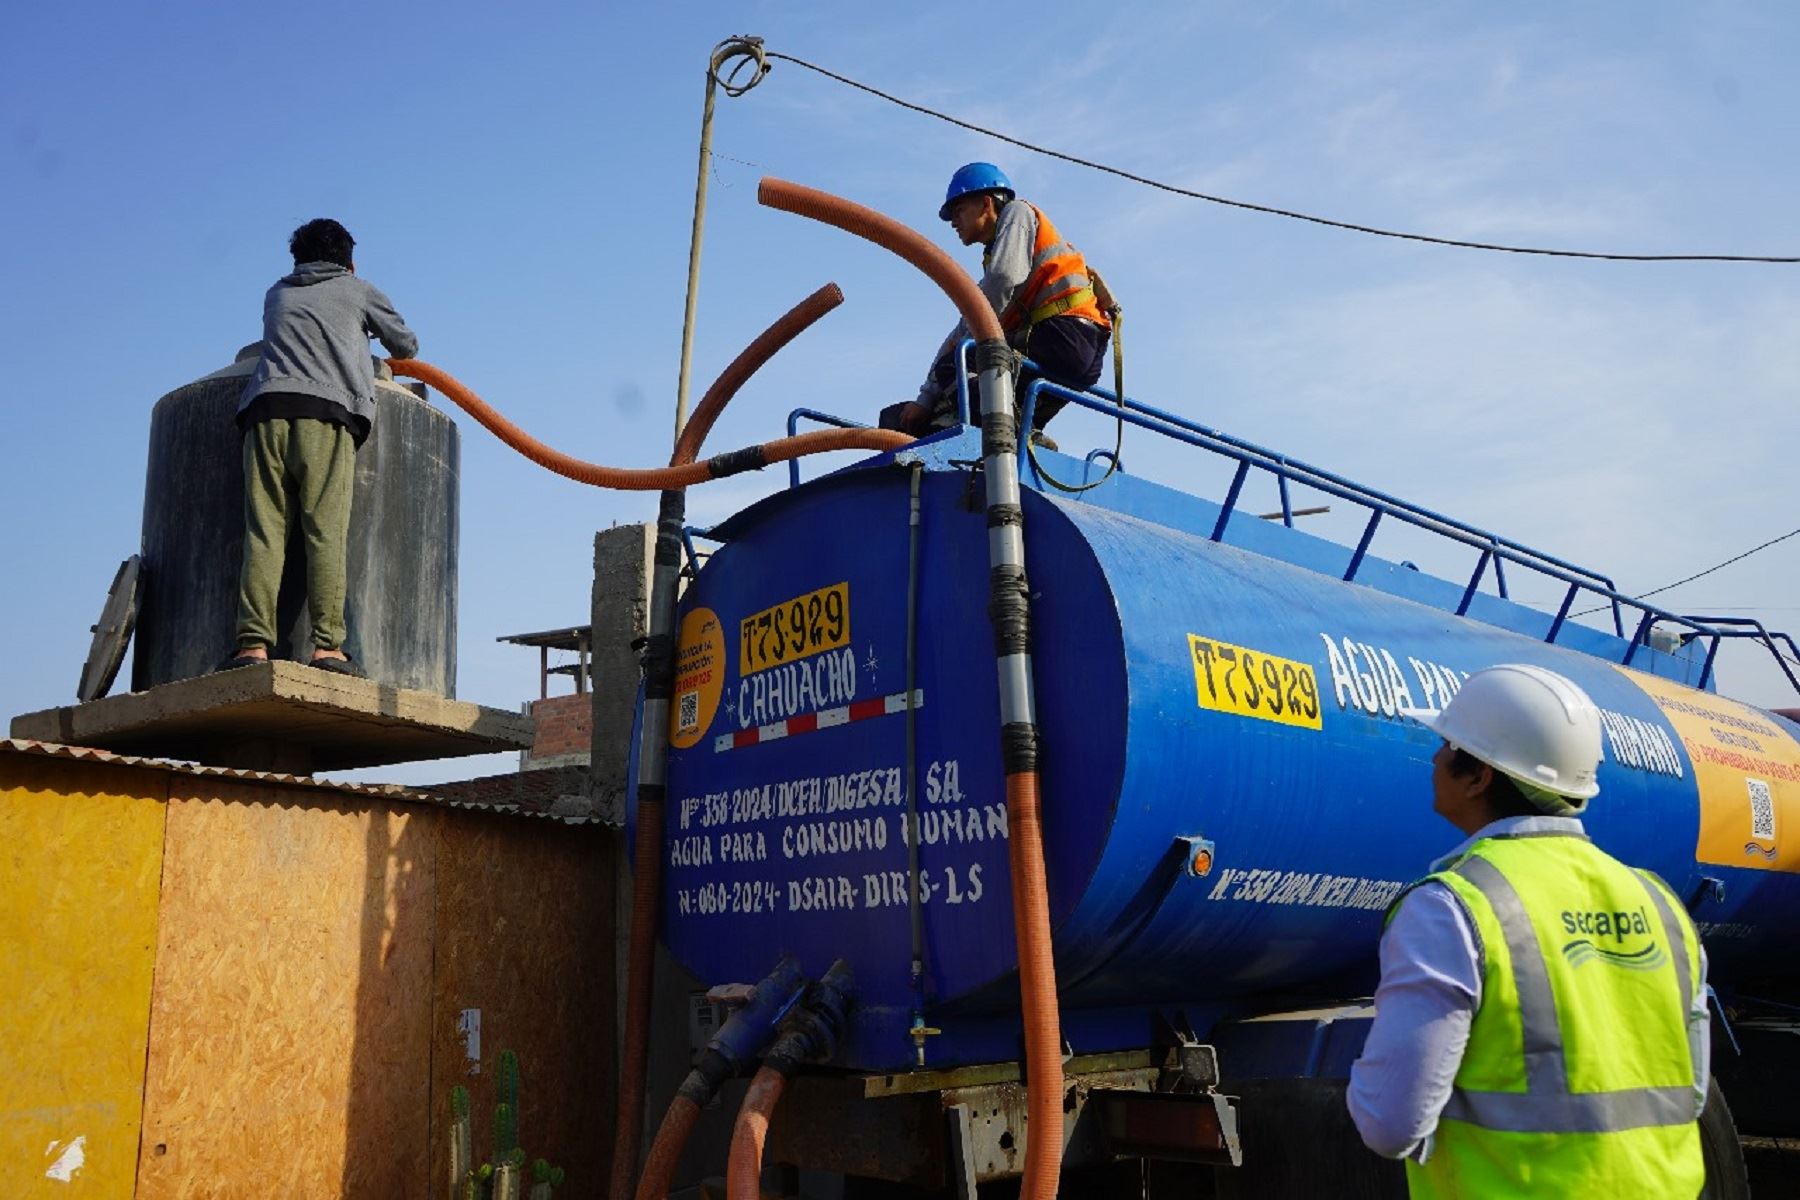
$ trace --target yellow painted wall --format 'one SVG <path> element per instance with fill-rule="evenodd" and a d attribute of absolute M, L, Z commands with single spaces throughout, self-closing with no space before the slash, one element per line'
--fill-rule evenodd
<path fill-rule="evenodd" d="M 163 773 L 19 755 L 0 755 L 0 1161 L 6 1164 L 6 1194 L 19 1197 L 132 1197 L 137 1159 L 163 845 L 167 777 Z"/>
<path fill-rule="evenodd" d="M 407 1197 L 437 1194 L 450 1085 L 463 1081 L 493 1104 L 455 1026 L 464 1009 L 482 1009 L 488 1069 L 502 1046 L 519 1052 L 524 1067 L 528 1149 L 570 1167 L 574 1195 L 605 1179 L 605 1143 L 588 1136 L 611 1121 L 613 999 L 611 877 L 597 867 L 606 844 L 592 833 L 544 822 L 124 766 L 0 751 L 0 1196 L 141 1199 L 259 1196 Z"/>

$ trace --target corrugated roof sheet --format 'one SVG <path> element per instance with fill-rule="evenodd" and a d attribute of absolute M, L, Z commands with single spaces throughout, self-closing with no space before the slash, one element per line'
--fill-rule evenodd
<path fill-rule="evenodd" d="M 358 784 L 271 772 L 217 767 L 178 761 L 119 754 L 95 748 L 72 746 L 53 742 L 6 738 L 0 740 L 0 753 L 16 753 L 103 764 L 156 769 L 189 776 L 208 777 L 425 804 L 453 808 L 550 819 L 573 825 L 598 823 L 595 817 L 562 815 L 510 805 L 468 803 L 447 799 L 434 793 L 394 784 Z"/>

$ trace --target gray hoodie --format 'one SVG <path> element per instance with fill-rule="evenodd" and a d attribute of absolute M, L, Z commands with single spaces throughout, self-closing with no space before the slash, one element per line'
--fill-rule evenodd
<path fill-rule="evenodd" d="M 316 396 L 342 406 L 367 429 L 374 419 L 374 372 L 368 339 L 375 335 L 393 357 L 413 357 L 419 343 L 385 294 L 344 267 L 328 262 L 303 263 L 269 289 L 265 297 L 262 348 L 257 366 L 238 404 L 240 414 L 262 393 L 279 392 Z"/>

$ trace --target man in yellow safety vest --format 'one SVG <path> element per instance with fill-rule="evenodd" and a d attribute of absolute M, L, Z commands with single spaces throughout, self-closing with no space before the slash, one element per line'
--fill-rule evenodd
<path fill-rule="evenodd" d="M 1571 681 L 1541 667 L 1511 664 L 1476 672 L 1443 709 L 1408 711 L 1444 740 L 1433 760 L 1434 810 L 1470 836 L 1392 906 L 1383 936 L 1375 1021 L 1349 1081 L 1348 1108 L 1367 1146 L 1385 1156 L 1404 1159 L 1413 1197 L 1581 1196 L 1695 1197 L 1705 1176 L 1697 1124 L 1709 1085 L 1704 960 L 1696 930 L 1663 881 L 1619 863 L 1589 842 L 1577 817 L 1595 793 L 1601 752 L 1600 716 L 1591 699 Z"/>
<path fill-rule="evenodd" d="M 1062 237 L 1041 209 L 1017 197 L 1011 181 L 991 163 L 969 163 L 955 171 L 938 216 L 951 224 L 962 244 L 984 246 L 981 288 L 999 317 L 1013 349 L 1024 352 L 1039 368 L 1021 375 L 1019 395 L 1022 407 L 1025 387 L 1037 375 L 1079 392 L 1098 380 L 1111 332 L 1111 317 L 1096 294 L 1096 281 L 1082 255 Z M 940 347 L 916 400 L 884 409 L 881 424 L 919 434 L 956 423 L 957 345 L 971 334 L 960 320 Z M 1068 402 L 1046 392 L 1036 402 L 1033 423 L 1036 432 Z M 971 387 L 971 421 L 979 422 L 978 402 Z"/>

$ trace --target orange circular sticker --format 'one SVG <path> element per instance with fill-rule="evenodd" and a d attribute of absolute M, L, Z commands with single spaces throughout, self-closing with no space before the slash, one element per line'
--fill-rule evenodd
<path fill-rule="evenodd" d="M 725 648 L 722 628 L 716 613 L 702 606 L 685 614 L 678 631 L 675 672 L 676 676 L 670 722 L 669 742 L 672 747 L 685 749 L 699 742 L 716 715 L 724 685 Z"/>

